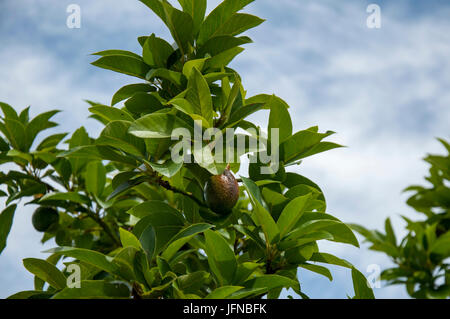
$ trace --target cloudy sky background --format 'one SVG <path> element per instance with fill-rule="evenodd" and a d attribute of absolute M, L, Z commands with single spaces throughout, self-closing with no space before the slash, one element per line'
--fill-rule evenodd
<path fill-rule="evenodd" d="M 444 151 L 434 137 L 450 138 L 450 3 L 444 0 L 414 1 L 375 1 L 381 7 L 382 23 L 381 29 L 369 29 L 366 25 L 368 1 L 360 0 L 335 1 L 331 0 L 257 0 L 245 10 L 266 19 L 265 24 L 247 33 L 255 41 L 231 64 L 241 75 L 249 96 L 261 93 L 275 93 L 290 104 L 295 131 L 319 124 L 321 131 L 332 130 L 338 133 L 329 139 L 349 147 L 309 157 L 295 170 L 317 182 L 322 188 L 327 199 L 329 212 L 342 220 L 381 229 L 387 216 L 391 216 L 396 231 L 403 235 L 401 214 L 416 218 L 421 218 L 404 204 L 407 195 L 400 193 L 406 186 L 422 182 L 428 166 L 420 160 L 428 153 L 440 153 Z M 32 115 L 52 109 L 64 110 L 56 118 L 62 125 L 54 131 L 71 131 L 83 125 L 96 137 L 102 127 L 93 120 L 88 120 L 88 107 L 83 98 L 108 104 L 115 91 L 125 84 L 140 82 L 132 78 L 89 65 L 94 60 L 90 53 L 106 49 L 122 49 L 141 52 L 136 37 L 153 33 L 170 40 L 168 31 L 152 12 L 137 0 L 1 0 L 0 5 L 0 99 L 20 110 L 31 104 Z M 0 299 L 19 291 L 33 289 L 32 276 L 23 268 L 21 260 L 26 257 L 46 257 L 39 252 L 55 244 L 39 245 L 40 235 L 31 227 L 32 208 L 22 208 L 17 212 L 6 250 L 0 256 Z M 350 271 L 332 266 L 333 282 L 302 269 L 300 275 L 303 292 L 314 298 L 345 298 L 353 293 Z M 321 245 L 322 250 L 346 258 L 367 275 L 366 268 L 373 263 L 384 268 L 390 266 L 389 260 L 381 254 L 368 251 L 366 244 L 360 249 L 351 246 L 326 243 Z M 79 4 L 82 11 L 81 29 L 68 29 L 66 7 L 72 3 Z M 374 290 L 377 298 L 408 298 L 403 287 L 383 287 Z M 268 114 L 263 112 L 251 118 L 265 128 Z M 208 9 L 212 8 L 219 2 L 208 0 Z"/>

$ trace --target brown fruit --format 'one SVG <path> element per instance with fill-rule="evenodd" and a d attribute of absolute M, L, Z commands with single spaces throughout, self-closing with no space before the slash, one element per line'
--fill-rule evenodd
<path fill-rule="evenodd" d="M 204 189 L 204 194 L 205 200 L 209 208 L 214 212 L 221 215 L 229 215 L 236 204 L 239 198 L 239 186 L 235 178 L 231 172 L 228 165 L 223 174 L 211 176 L 207 182 Z"/>

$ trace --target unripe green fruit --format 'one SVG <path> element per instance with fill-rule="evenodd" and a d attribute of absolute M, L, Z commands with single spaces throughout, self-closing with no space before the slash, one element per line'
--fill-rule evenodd
<path fill-rule="evenodd" d="M 32 223 L 35 229 L 40 232 L 44 232 L 48 230 L 52 225 L 57 223 L 59 220 L 59 216 L 58 212 L 54 209 L 50 207 L 40 207 L 34 211 L 32 218 Z"/>
<path fill-rule="evenodd" d="M 205 185 L 204 192 L 205 201 L 210 209 L 214 212 L 220 215 L 229 215 L 236 204 L 239 198 L 239 186 L 236 180 L 230 170 L 229 165 L 221 175 L 217 175 L 211 176 Z"/>

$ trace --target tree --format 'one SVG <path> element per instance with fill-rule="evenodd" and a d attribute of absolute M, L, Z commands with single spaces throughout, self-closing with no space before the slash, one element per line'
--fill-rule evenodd
<path fill-rule="evenodd" d="M 318 250 L 317 240 L 327 240 L 359 246 L 357 239 L 346 224 L 326 213 L 326 201 L 319 186 L 304 176 L 286 170 L 305 158 L 341 146 L 324 140 L 334 132 L 321 133 L 314 127 L 294 133 L 287 103 L 277 96 L 264 94 L 247 98 L 239 74 L 228 65 L 251 39 L 239 34 L 260 24 L 263 19 L 240 12 L 252 0 L 225 0 L 205 18 L 206 0 L 179 0 L 182 10 L 177 9 L 164 0 L 140 0 L 165 22 L 173 37 L 174 45 L 154 35 L 138 37 L 143 55 L 121 50 L 108 50 L 93 54 L 99 56 L 93 65 L 139 78 L 141 82 L 123 87 L 114 94 L 110 106 L 89 101 L 91 116 L 105 126 L 99 137 L 93 139 L 82 126 L 69 136 L 65 133 L 48 136 L 34 148 L 36 137 L 41 131 L 57 125 L 49 120 L 57 111 L 46 112 L 30 120 L 27 108 L 18 114 L 14 108 L 4 103 L 0 104 L 4 115 L 0 127 L 3 137 L 0 141 L 1 164 L 14 163 L 18 167 L 0 175 L 7 207 L 0 216 L 0 242 L 3 249 L 19 199 L 27 204 L 58 211 L 59 219 L 44 220 L 39 224 L 45 231 L 41 242 L 54 238 L 59 247 L 49 250 L 48 260 L 24 259 L 24 266 L 35 275 L 35 290 L 16 293 L 12 298 L 78 298 L 101 297 L 170 298 L 278 298 L 283 288 L 289 288 L 305 299 L 297 274 L 299 268 L 318 273 L 332 280 L 330 270 L 317 263 L 338 265 L 352 270 L 356 298 L 374 298 L 364 276 L 347 261 Z M 239 200 L 229 214 L 213 212 L 204 201 L 204 186 L 211 176 L 222 174 L 228 165 L 235 174 L 239 170 L 241 155 L 251 155 L 247 177 L 239 177 Z M 269 111 L 268 136 L 245 118 L 261 109 Z M 67 288 L 67 280 L 76 269 L 80 270 L 81 288 Z M 219 139 L 223 132 L 228 138 Z M 67 147 L 60 148 L 63 140 Z"/>
<path fill-rule="evenodd" d="M 376 230 L 372 231 L 358 225 L 351 225 L 354 229 L 364 236 L 366 241 L 372 244 L 370 249 L 385 253 L 394 263 L 396 267 L 385 269 L 380 276 L 388 285 L 405 285 L 408 294 L 414 298 L 450 298 L 450 266 L 448 258 L 450 257 L 450 189 L 449 185 L 450 175 L 450 145 L 444 139 L 439 139 L 449 153 L 448 156 L 428 155 L 424 160 L 430 164 L 429 175 L 426 179 L 431 185 L 427 187 L 413 185 L 404 190 L 408 192 L 414 192 L 412 196 L 407 200 L 407 204 L 426 217 L 424 220 L 415 221 L 403 216 L 406 223 L 407 234 L 398 242 L 389 218 L 385 222 L 385 233 Z"/>

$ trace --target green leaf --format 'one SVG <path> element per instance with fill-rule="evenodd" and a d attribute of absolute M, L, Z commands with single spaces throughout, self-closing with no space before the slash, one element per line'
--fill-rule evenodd
<path fill-rule="evenodd" d="M 280 146 L 280 156 L 283 161 L 287 164 L 291 163 L 308 156 L 334 148 L 342 146 L 332 143 L 326 142 L 319 144 L 321 140 L 330 135 L 334 132 L 318 133 L 312 130 L 308 129 L 296 133 L 283 142 Z"/>
<path fill-rule="evenodd" d="M 205 283 L 206 279 L 207 281 L 209 277 L 210 276 L 208 272 L 204 271 L 197 271 L 185 275 L 179 276 L 176 281 L 177 283 L 178 288 L 183 291 L 183 293 L 187 294 L 191 293 L 195 293 L 200 290 Z"/>
<path fill-rule="evenodd" d="M 298 222 L 293 231 L 287 235 L 291 238 L 298 238 L 304 236 L 304 235 L 318 230 L 325 231 L 331 234 L 333 237 L 332 241 L 346 243 L 359 247 L 359 244 L 354 234 L 349 227 L 338 219 L 330 215 L 324 213 L 318 212 L 305 212 Z"/>
<path fill-rule="evenodd" d="M 122 55 L 108 55 L 110 56 L 105 56 L 91 63 L 93 65 L 102 68 L 125 74 L 143 79 L 145 79 L 146 74 L 149 72 L 150 68 L 147 64 L 144 63 L 142 59 L 139 59 L 134 57 Z"/>
<path fill-rule="evenodd" d="M 7 151 L 7 156 L 13 157 L 17 157 L 22 159 L 29 163 L 33 162 L 32 161 L 32 157 L 30 154 L 19 151 L 15 149 L 14 149 Z"/>
<path fill-rule="evenodd" d="M 226 299 L 231 295 L 236 292 L 244 288 L 245 287 L 237 286 L 225 286 L 217 288 L 205 297 L 205 299 Z"/>
<path fill-rule="evenodd" d="M 150 94 L 143 92 L 138 92 L 125 102 L 125 106 L 127 110 L 133 113 L 138 114 L 146 114 L 153 113 L 164 108 L 161 102 L 154 94 L 150 93 Z"/>
<path fill-rule="evenodd" d="M 243 285 L 247 288 L 265 288 L 269 290 L 277 288 L 288 288 L 299 289 L 299 283 L 296 281 L 284 276 L 276 275 L 262 275 L 246 281 Z"/>
<path fill-rule="evenodd" d="M 121 298 L 130 298 L 130 291 L 127 285 L 120 283 L 111 283 L 99 280 L 84 280 L 80 282 L 81 288 L 66 288 L 60 292 L 54 295 L 52 299 L 103 299 L 110 298 L 114 299 Z"/>
<path fill-rule="evenodd" d="M 272 129 L 278 129 L 279 133 L 278 134 L 279 142 L 281 143 L 283 142 L 292 135 L 292 123 L 291 118 L 289 112 L 285 106 L 285 102 L 275 96 L 273 96 L 270 102 L 270 111 L 268 128 L 269 140 L 271 140 L 272 136 Z"/>
<path fill-rule="evenodd" d="M 177 174 L 182 167 L 183 166 L 183 162 L 177 163 L 172 161 L 172 160 L 168 160 L 162 164 L 153 163 L 149 163 L 149 164 L 152 168 L 152 169 L 156 171 L 162 175 L 167 177 L 170 178 Z"/>
<path fill-rule="evenodd" d="M 245 44 L 251 43 L 253 41 L 247 37 L 236 37 L 228 35 L 222 35 L 220 36 L 216 36 L 210 39 L 203 45 L 198 49 L 197 54 L 198 57 L 205 57 L 206 53 L 213 57 L 223 52 L 239 46 Z"/>
<path fill-rule="evenodd" d="M 90 145 L 91 141 L 89 136 L 85 128 L 81 127 L 78 129 L 73 133 L 71 138 L 69 142 L 69 149 L 73 149 L 80 146 Z M 88 160 L 83 158 L 77 157 L 79 158 L 72 158 L 71 157 L 70 162 L 72 169 L 72 173 L 76 174 L 87 164 Z"/>
<path fill-rule="evenodd" d="M 85 180 L 86 190 L 90 193 L 99 196 L 103 193 L 106 181 L 106 169 L 104 165 L 100 162 L 94 162 L 96 161 L 87 163 L 85 176 Z"/>
<path fill-rule="evenodd" d="M 277 225 L 280 231 L 280 236 L 282 237 L 286 234 L 292 229 L 303 214 L 305 210 L 307 204 L 311 197 L 311 194 L 309 194 L 304 196 L 298 197 L 291 201 L 286 205 L 277 221 Z"/>
<path fill-rule="evenodd" d="M 182 7 L 184 12 L 188 13 L 192 17 L 193 23 L 193 32 L 194 36 L 198 32 L 201 25 L 204 19 L 207 6 L 207 0 L 178 0 L 178 1 Z"/>
<path fill-rule="evenodd" d="M 179 10 L 173 7 L 169 4 L 167 2 L 163 2 L 163 7 L 166 17 L 166 23 L 174 39 L 181 51 L 182 55 L 188 54 L 190 46 L 193 41 L 194 23 L 192 18 L 189 14 Z"/>
<path fill-rule="evenodd" d="M 45 112 L 40 114 L 34 118 L 26 125 L 26 129 L 27 141 L 26 149 L 29 149 L 38 134 L 39 133 L 44 130 L 50 128 L 57 126 L 57 124 L 49 121 L 49 119 L 59 112 L 58 110 L 54 110 L 54 111 Z"/>
<path fill-rule="evenodd" d="M 267 210 L 263 207 L 260 193 L 259 189 L 253 181 L 247 178 L 241 176 L 241 178 L 247 191 L 249 194 L 254 210 L 255 222 L 262 227 L 266 240 L 267 244 L 275 243 L 280 237 L 279 229 L 273 218 Z"/>
<path fill-rule="evenodd" d="M 183 87 L 185 83 L 186 80 L 182 73 L 175 71 L 169 70 L 165 68 L 160 68 L 156 69 L 153 69 L 148 72 L 145 77 L 147 81 L 151 81 L 155 78 L 158 78 L 166 80 L 170 82 L 179 87 Z"/>
<path fill-rule="evenodd" d="M 162 277 L 165 277 L 167 273 L 172 271 L 170 266 L 169 264 L 164 258 L 157 256 L 157 258 L 156 259 L 158 268 Z"/>
<path fill-rule="evenodd" d="M 137 120 L 130 126 L 129 133 L 135 136 L 142 138 L 167 138 L 172 136 L 172 132 L 176 129 L 182 128 L 193 129 L 190 127 L 185 127 L 188 125 L 183 120 L 176 116 L 172 114 L 162 113 L 155 113 L 144 116 Z"/>
<path fill-rule="evenodd" d="M 113 148 L 108 146 L 92 145 L 77 147 L 65 152 L 61 152 L 58 157 L 70 158 L 71 159 L 94 160 L 98 160 L 99 161 L 104 160 L 108 160 L 114 162 L 121 163 L 129 165 L 136 166 L 136 160 L 127 156 L 120 154 Z"/>
<path fill-rule="evenodd" d="M 6 298 L 7 299 L 47 299 L 51 297 L 54 293 L 52 292 L 45 292 L 41 290 L 34 290 L 32 291 L 22 291 L 14 294 Z"/>
<path fill-rule="evenodd" d="M 299 264 L 299 267 L 303 268 L 308 270 L 322 275 L 326 277 L 331 281 L 333 280 L 333 278 L 330 271 L 325 267 L 317 265 L 311 264 L 305 263 L 307 264 Z"/>
<path fill-rule="evenodd" d="M 206 70 L 215 69 L 221 69 L 229 64 L 237 55 L 241 53 L 244 49 L 240 47 L 236 47 L 229 49 L 222 52 L 218 54 L 207 60 L 205 67 Z"/>
<path fill-rule="evenodd" d="M 0 152 L 5 152 L 9 150 L 10 148 L 7 142 L 0 136 Z"/>
<path fill-rule="evenodd" d="M 213 108 L 211 94 L 208 84 L 205 79 L 201 73 L 198 69 L 194 67 L 191 73 L 188 83 L 188 93 L 186 94 L 186 98 L 193 106 L 196 114 L 202 115 L 202 117 L 206 119 L 210 125 L 212 124 L 213 112 Z"/>
<path fill-rule="evenodd" d="M 79 248 L 67 247 L 57 247 L 43 252 L 46 253 L 51 253 L 63 255 L 69 257 L 75 258 L 88 264 L 99 268 L 107 272 L 114 274 L 118 270 L 118 266 L 112 262 L 113 258 L 102 254 L 98 252 L 91 250 Z"/>
<path fill-rule="evenodd" d="M 119 228 L 120 240 L 121 243 L 124 248 L 127 247 L 133 247 L 137 249 L 138 250 L 142 249 L 142 246 L 138 238 L 128 231 L 122 228 Z"/>
<path fill-rule="evenodd" d="M 49 285 L 58 290 L 66 288 L 66 278 L 61 271 L 52 264 L 47 261 L 39 259 L 33 258 L 28 258 L 23 260 L 24 267 L 30 272 L 39 278 L 49 283 Z"/>
<path fill-rule="evenodd" d="M 144 62 L 153 67 L 158 68 L 167 68 L 167 61 L 169 57 L 173 52 L 174 50 L 170 44 L 163 39 L 155 36 L 155 34 L 153 34 L 147 38 L 144 44 L 143 49 L 143 58 Z"/>
<path fill-rule="evenodd" d="M 115 56 L 119 55 L 133 57 L 133 58 L 142 59 L 140 58 L 142 57 L 137 54 L 129 51 L 123 50 L 111 49 L 113 50 L 106 50 L 90 54 L 92 55 L 105 56 Z"/>
<path fill-rule="evenodd" d="M 139 238 L 139 242 L 140 242 L 142 247 L 147 255 L 149 261 L 151 261 L 154 255 L 156 248 L 156 239 L 157 241 L 155 229 L 152 225 L 148 225 L 142 233 Z"/>
<path fill-rule="evenodd" d="M 128 113 L 127 112 L 113 107 L 102 105 L 97 105 L 88 109 L 90 112 L 99 116 L 106 120 L 109 124 L 109 122 L 122 120 L 123 121 L 130 121 L 130 122 L 134 121 L 133 117 Z"/>
<path fill-rule="evenodd" d="M 194 68 L 201 72 L 203 69 L 205 62 L 208 59 L 202 58 L 204 59 L 195 59 L 187 61 L 184 65 L 183 68 L 182 72 L 183 74 L 186 78 L 190 78 Z"/>
<path fill-rule="evenodd" d="M 434 253 L 439 254 L 446 256 L 450 256 L 450 233 L 448 230 L 445 234 L 440 237 L 434 242 L 430 248 L 430 251 Z"/>
<path fill-rule="evenodd" d="M 265 20 L 253 15 L 242 13 L 235 13 L 223 24 L 214 32 L 213 36 L 226 35 L 230 35 L 234 36 L 242 33 L 249 29 L 253 28 L 261 24 Z"/>
<path fill-rule="evenodd" d="M 41 151 L 47 149 L 53 148 L 57 146 L 67 135 L 67 133 L 60 133 L 62 134 L 57 134 L 51 135 L 47 137 L 37 146 L 36 150 Z"/>
<path fill-rule="evenodd" d="M 167 103 L 170 105 L 171 105 L 182 112 L 188 115 L 194 114 L 195 112 L 195 110 L 191 103 L 187 100 L 183 98 L 174 98 Z"/>
<path fill-rule="evenodd" d="M 352 273 L 353 285 L 355 293 L 355 299 L 375 299 L 375 297 L 373 291 L 370 287 L 368 282 L 364 275 L 355 268 L 353 266 L 352 271 Z"/>
<path fill-rule="evenodd" d="M 162 257 L 170 261 L 179 249 L 188 242 L 196 235 L 205 231 L 213 227 L 213 225 L 204 223 L 200 223 L 198 224 L 194 224 L 187 227 L 183 229 L 177 234 L 172 238 L 167 247 L 163 252 Z"/>
<path fill-rule="evenodd" d="M 39 202 L 44 203 L 47 201 L 61 200 L 65 201 L 69 201 L 80 204 L 88 204 L 90 199 L 86 196 L 75 192 L 52 192 L 54 193 L 49 193 L 45 195 L 41 198 Z"/>
<path fill-rule="evenodd" d="M 145 144 L 143 140 L 138 138 L 133 135 L 129 134 L 129 130 L 132 124 L 132 123 L 124 121 L 113 121 L 107 125 L 101 133 L 99 137 L 96 142 L 97 145 L 104 145 L 114 147 L 132 155 L 139 157 L 143 157 L 146 153 L 146 149 Z"/>
<path fill-rule="evenodd" d="M 246 105 L 240 108 L 231 114 L 230 118 L 224 127 L 233 127 L 237 125 L 238 124 L 248 116 L 262 109 L 263 104 L 253 104 L 249 105 Z"/>
<path fill-rule="evenodd" d="M 26 129 L 24 125 L 18 120 L 11 118 L 6 118 L 4 124 L 0 122 L 0 130 L 5 136 L 8 140 L 11 145 L 16 149 L 24 152 L 28 151 L 27 146 L 28 142 L 27 138 Z"/>
<path fill-rule="evenodd" d="M 204 234 L 205 234 L 205 247 L 206 253 L 208 257 L 208 262 L 212 271 L 217 277 L 219 281 L 223 284 L 227 284 L 232 282 L 237 268 L 237 262 L 234 253 L 225 239 L 217 232 L 210 230 L 206 230 Z"/>
<path fill-rule="evenodd" d="M 0 108 L 1 108 L 4 115 L 5 119 L 13 119 L 19 121 L 19 117 L 17 113 L 13 107 L 8 104 L 1 102 L 0 103 Z"/>
<path fill-rule="evenodd" d="M 11 228 L 14 216 L 15 211 L 17 207 L 17 205 L 12 205 L 7 207 L 1 212 L 0 217 L 0 255 L 6 246 L 7 240 L 8 236 Z"/>
<path fill-rule="evenodd" d="M 395 248 L 396 245 L 396 239 L 394 231 L 391 223 L 390 218 L 387 218 L 385 222 L 385 228 L 387 239 Z"/>
<path fill-rule="evenodd" d="M 341 259 L 333 255 L 326 253 L 321 252 L 323 253 L 313 253 L 312 258 L 311 256 L 310 261 L 313 261 L 323 263 L 331 264 L 352 269 L 353 265 L 343 259 Z"/>
<path fill-rule="evenodd" d="M 184 218 L 180 212 L 162 201 L 152 200 L 143 203 L 129 210 L 128 213 L 141 219 L 140 220 L 133 229 L 133 233 L 139 238 L 147 227 L 150 225 L 154 227 L 156 234 L 156 253 L 159 253 L 162 248 L 180 231 L 184 224 Z"/>
<path fill-rule="evenodd" d="M 145 83 L 139 83 L 137 84 L 133 84 L 127 85 L 118 90 L 114 95 L 112 99 L 111 105 L 114 105 L 132 96 L 136 93 L 141 92 L 150 92 L 155 90 L 153 87 Z"/>
<path fill-rule="evenodd" d="M 166 20 L 166 16 L 161 0 L 139 0 L 152 10 L 158 17 L 160 17 L 163 22 L 167 24 Z"/>
<path fill-rule="evenodd" d="M 110 194 L 108 196 L 106 200 L 107 201 L 109 201 L 114 198 L 122 194 L 136 186 L 140 184 L 145 182 L 147 179 L 145 176 L 141 176 L 134 179 L 125 181 L 115 187 L 114 186 L 114 191 Z"/>
<path fill-rule="evenodd" d="M 234 0 L 225 0 L 210 13 L 206 18 L 202 24 L 200 28 L 199 34 L 197 40 L 198 45 L 200 46 L 213 36 L 215 32 L 221 28 L 236 12 L 240 10 L 253 1 L 254 0 L 242 0 L 238 1 Z"/>

